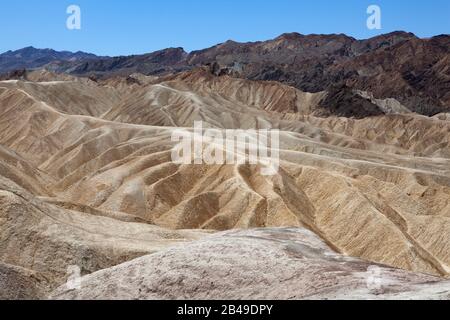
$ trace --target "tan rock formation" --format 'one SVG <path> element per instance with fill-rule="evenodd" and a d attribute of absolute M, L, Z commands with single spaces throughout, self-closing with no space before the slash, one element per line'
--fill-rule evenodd
<path fill-rule="evenodd" d="M 197 229 L 221 231 L 238 228 L 277 227 L 304 227 L 314 232 L 338 253 L 390 266 L 437 276 L 449 276 L 450 270 L 450 123 L 444 115 L 431 118 L 410 114 L 387 115 L 358 120 L 332 117 L 322 118 L 314 116 L 323 93 L 309 94 L 272 82 L 260 82 L 213 76 L 201 70 L 163 78 L 132 76 L 135 80 L 115 78 L 99 82 L 84 79 L 62 78 L 52 82 L 50 74 L 35 74 L 36 81 L 0 81 L 0 200 L 0 262 L 30 270 L 49 279 L 49 289 L 65 281 L 67 266 L 80 265 L 85 275 L 185 241 L 195 240 L 210 232 Z M 174 145 L 170 138 L 174 130 L 188 130 L 201 119 L 205 126 L 219 129 L 280 129 L 281 168 L 276 176 L 262 176 L 257 165 L 180 165 L 172 162 L 171 151 Z M 196 229 L 192 231 L 173 231 L 179 229 Z"/>

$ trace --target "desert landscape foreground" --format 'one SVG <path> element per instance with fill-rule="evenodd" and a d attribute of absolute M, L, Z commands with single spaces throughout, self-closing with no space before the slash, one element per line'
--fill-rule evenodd
<path fill-rule="evenodd" d="M 440 84 L 444 91 L 436 95 L 415 82 L 407 98 L 388 96 L 404 89 L 375 93 L 354 87 L 301 90 L 292 83 L 256 79 L 224 66 L 225 57 L 217 63 L 200 63 L 194 67 L 167 70 L 161 74 L 113 73 L 108 76 L 80 77 L 69 72 L 56 73 L 47 68 L 9 74 L 0 85 L 0 299 L 450 299 L 450 146 L 449 63 L 449 36 L 436 39 L 443 54 L 436 59 L 430 82 L 445 79 Z M 206 129 L 280 129 L 280 169 L 275 176 L 263 176 L 259 165 L 243 164 L 175 164 L 170 157 L 175 144 L 170 137 L 175 130 L 191 131 L 195 121 L 202 121 Z M 80 287 L 74 288 L 67 285 L 69 269 L 74 266 L 81 270 Z M 395 36 L 389 48 L 372 46 L 370 51 L 403 50 L 401 41 Z M 304 41 L 287 37 L 273 40 L 292 51 L 292 41 Z M 334 42 L 320 46 L 341 52 Z M 358 52 L 358 59 L 363 60 L 366 52 Z M 420 47 L 423 43 L 407 38 Z"/>

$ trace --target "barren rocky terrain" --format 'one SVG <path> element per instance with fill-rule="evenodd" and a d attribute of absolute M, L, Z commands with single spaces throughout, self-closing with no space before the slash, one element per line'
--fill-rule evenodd
<path fill-rule="evenodd" d="M 449 299 L 450 253 L 450 119 L 445 85 L 439 92 L 439 113 L 431 117 L 415 113 L 410 100 L 396 95 L 380 95 L 371 87 L 345 86 L 301 91 L 297 85 L 275 81 L 250 80 L 217 67 L 208 62 L 207 66 L 176 70 L 160 75 L 129 74 L 100 78 L 79 78 L 67 73 L 57 74 L 44 69 L 14 73 L 0 82 L 0 298 L 44 299 L 49 297 L 63 299 L 212 299 L 216 298 L 275 299 Z M 195 121 L 202 120 L 205 127 L 222 132 L 227 129 L 280 129 L 280 169 L 275 176 L 263 176 L 258 164 L 177 164 L 172 161 L 172 133 L 177 130 L 191 132 Z M 82 287 L 76 290 L 67 288 L 68 270 L 74 266 L 80 267 Z M 387 50 L 404 50 L 402 36 L 415 43 L 424 40 L 410 39 L 411 35 L 390 35 L 386 41 L 392 45 Z M 440 77 L 450 79 L 448 64 L 438 68 Z M 275 43 L 299 40 L 299 35 L 285 35 Z M 367 50 L 342 37 L 353 44 L 353 55 Z M 439 60 L 448 59 L 448 49 L 441 48 Z M 204 52 L 192 55 L 190 60 L 209 55 Z M 373 40 L 368 47 L 385 46 Z M 430 42 L 448 41 L 443 36 Z"/>
<path fill-rule="evenodd" d="M 245 299 L 390 299 L 450 299 L 450 281 L 445 281 L 429 276 L 371 264 L 367 262 L 337 254 L 311 232 L 304 229 L 269 229 L 226 232 L 134 260 L 119 266 L 97 272 L 83 278 L 79 290 L 69 289 L 65 286 L 58 288 L 51 296 L 56 299 L 226 299 L 234 299 L 238 297 Z"/>

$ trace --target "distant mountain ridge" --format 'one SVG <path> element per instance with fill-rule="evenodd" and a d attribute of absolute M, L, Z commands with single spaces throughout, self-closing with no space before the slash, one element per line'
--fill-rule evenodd
<path fill-rule="evenodd" d="M 52 50 L 25 49 L 0 55 L 0 73 L 20 68 L 44 68 L 53 72 L 64 73 L 80 76 L 92 76 L 106 78 L 114 76 L 127 76 L 134 73 L 141 73 L 145 75 L 166 75 L 189 70 L 201 66 L 209 66 L 212 73 L 218 76 L 225 75 L 253 80 L 276 81 L 286 84 L 307 92 L 330 91 L 332 96 L 338 99 L 333 103 L 337 106 L 351 102 L 347 94 L 343 95 L 337 93 L 344 88 L 369 92 L 377 99 L 394 98 L 413 112 L 430 116 L 450 110 L 450 35 L 441 35 L 427 39 L 421 39 L 410 33 L 398 31 L 364 40 L 358 40 L 343 34 L 321 35 L 302 35 L 298 33 L 286 33 L 272 40 L 255 42 L 239 43 L 231 40 L 213 47 L 188 53 L 181 48 L 170 48 L 143 55 L 112 57 L 103 57 L 82 53 L 57 52 Z"/>
<path fill-rule="evenodd" d="M 56 51 L 52 49 L 37 49 L 31 46 L 15 51 L 8 51 L 0 55 L 0 72 L 4 73 L 20 69 L 31 69 L 43 67 L 48 64 L 57 61 L 67 61 L 76 62 L 81 60 L 98 58 L 96 55 L 79 51 L 74 53 L 67 51 Z"/>
<path fill-rule="evenodd" d="M 151 53 L 140 55 L 109 57 L 93 57 L 79 61 L 61 60 L 63 61 L 55 61 L 45 66 L 48 70 L 61 73 L 67 73 L 84 76 L 89 75 L 95 75 L 99 77 L 107 77 L 124 75 L 126 76 L 135 73 L 141 73 L 145 75 L 149 75 L 174 73 L 190 69 L 185 62 L 189 54 L 181 48 L 169 48 Z"/>

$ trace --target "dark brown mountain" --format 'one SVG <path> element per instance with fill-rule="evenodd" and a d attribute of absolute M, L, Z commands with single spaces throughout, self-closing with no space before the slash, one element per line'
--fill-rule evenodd
<path fill-rule="evenodd" d="M 450 36 L 444 35 L 428 39 L 420 39 L 409 33 L 397 32 L 365 40 L 358 40 L 342 35 L 315 35 L 305 36 L 298 34 L 285 34 L 271 41 L 241 44 L 233 42 L 227 42 L 209 49 L 190 53 L 188 63 L 189 65 L 208 64 L 215 64 L 219 74 L 227 73 L 254 80 L 267 80 L 283 82 L 304 91 L 315 92 L 327 90 L 331 87 L 344 85 L 354 89 L 372 92 L 377 99 L 395 98 L 412 111 L 422 114 L 431 115 L 450 110 Z"/>
<path fill-rule="evenodd" d="M 218 76 L 227 75 L 248 79 L 278 81 L 308 92 L 331 91 L 330 97 L 336 98 L 330 111 L 336 111 L 340 103 L 348 104 L 356 99 L 365 106 L 359 116 L 369 116 L 379 113 L 373 107 L 367 108 L 367 103 L 358 95 L 350 97 L 353 89 L 371 92 L 375 99 L 394 98 L 411 111 L 430 116 L 450 110 L 450 35 L 442 35 L 427 39 L 421 39 L 410 33 L 402 32 L 395 32 L 364 40 L 358 40 L 342 34 L 334 35 L 303 35 L 296 33 L 286 33 L 270 41 L 241 43 L 229 41 L 204 50 L 187 53 L 181 48 L 171 48 L 144 55 L 127 56 L 110 58 L 56 59 L 47 64 L 46 68 L 52 71 L 102 78 L 120 75 L 127 76 L 133 73 L 141 73 L 147 75 L 163 75 L 176 73 L 209 64 L 212 73 Z M 349 88 L 343 93 L 336 92 L 336 88 Z"/>

